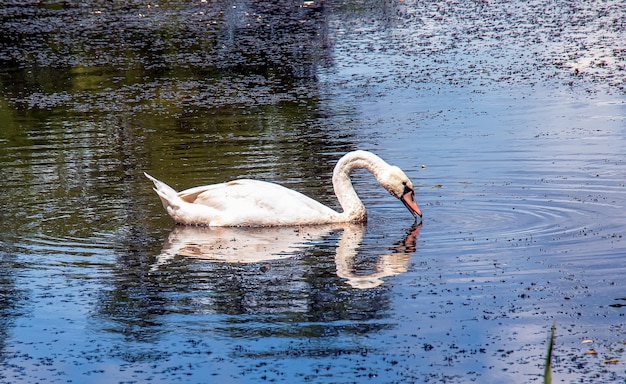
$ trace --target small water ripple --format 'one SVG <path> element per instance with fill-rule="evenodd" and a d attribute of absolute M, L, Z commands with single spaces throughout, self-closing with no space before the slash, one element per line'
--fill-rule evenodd
<path fill-rule="evenodd" d="M 436 246 L 445 247 L 452 239 L 469 240 L 462 243 L 470 250 L 477 250 L 486 243 L 505 242 L 527 246 L 549 242 L 552 246 L 571 246 L 577 243 L 593 241 L 587 234 L 599 232 L 604 236 L 617 236 L 624 229 L 616 213 L 622 208 L 620 204 L 626 197 L 626 188 L 620 185 L 608 186 L 604 184 L 584 185 L 578 180 L 566 185 L 562 183 L 557 186 L 520 185 L 519 180 L 516 186 L 521 192 L 515 195 L 495 187 L 491 193 L 485 193 L 483 187 L 477 192 L 472 188 L 465 187 L 462 191 L 443 196 L 423 209 L 427 212 L 425 223 L 432 222 L 438 227 L 444 223 L 455 231 L 443 230 L 430 235 L 426 224 L 424 239 L 429 236 Z"/>

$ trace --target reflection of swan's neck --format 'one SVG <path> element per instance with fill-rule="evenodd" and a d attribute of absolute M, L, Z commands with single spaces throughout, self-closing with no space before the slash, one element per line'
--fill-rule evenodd
<path fill-rule="evenodd" d="M 369 170 L 379 180 L 385 168 L 390 166 L 377 156 L 371 153 L 363 151 L 354 151 L 343 156 L 338 162 L 334 169 L 332 180 L 335 193 L 340 204 L 343 209 L 341 215 L 345 217 L 347 221 L 365 221 L 367 217 L 366 211 L 364 206 L 353 187 L 350 177 L 351 172 L 357 168 L 363 168 Z"/>
<path fill-rule="evenodd" d="M 376 287 L 383 283 L 382 278 L 399 274 L 407 271 L 407 265 L 411 257 L 411 253 L 415 252 L 416 239 L 421 226 L 413 226 L 404 238 L 398 243 L 396 247 L 392 248 L 392 252 L 377 256 L 376 264 L 373 271 L 366 273 L 358 273 L 355 267 L 355 258 L 364 235 L 366 227 L 358 224 L 344 226 L 343 232 L 337 244 L 335 260 L 337 273 L 338 276 L 347 280 L 348 284 L 355 288 L 363 289 Z"/>

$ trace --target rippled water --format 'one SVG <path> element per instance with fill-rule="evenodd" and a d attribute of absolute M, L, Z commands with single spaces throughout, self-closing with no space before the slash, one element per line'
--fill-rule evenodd
<path fill-rule="evenodd" d="M 541 382 L 549 328 L 556 323 L 554 379 L 565 382 L 624 381 L 624 250 L 626 190 L 623 3 L 619 2 L 475 2 L 183 2 L 141 3 L 137 2 L 10 2 L 0 8 L 0 177 L 2 181 L 0 221 L 0 381 L 5 382 L 451 382 Z M 415 226 L 409 213 L 363 171 L 354 174 L 354 183 L 370 212 L 366 226 L 215 230 L 174 226 L 142 172 L 146 171 L 180 189 L 244 177 L 276 181 L 335 206 L 330 177 L 334 163 L 346 150 L 368 149 L 405 170 L 418 188 L 415 196 L 424 213 L 423 225 Z"/>

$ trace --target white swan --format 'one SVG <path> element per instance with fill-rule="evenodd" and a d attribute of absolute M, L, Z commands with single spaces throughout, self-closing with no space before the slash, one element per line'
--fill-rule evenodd
<path fill-rule="evenodd" d="M 394 196 L 401 200 L 415 218 L 423 216 L 414 198 L 414 191 L 412 183 L 402 170 L 395 166 L 391 166 L 379 157 L 367 151 L 354 151 L 346 154 L 338 162 L 334 169 L 332 179 L 334 190 L 343 212 L 338 212 L 300 193 L 274 183 L 244 179 L 218 184 L 196 187 L 177 192 L 166 184 L 145 173 L 154 184 L 154 188 L 167 212 L 177 223 L 187 225 L 202 225 L 215 227 L 236 226 L 278 226 L 360 222 L 366 221 L 367 217 L 366 209 L 354 190 L 349 175 L 355 168 L 364 168 L 371 172 L 382 186 Z"/>

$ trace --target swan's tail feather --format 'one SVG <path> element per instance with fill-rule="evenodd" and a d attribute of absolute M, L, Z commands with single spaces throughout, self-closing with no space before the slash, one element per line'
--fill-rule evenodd
<path fill-rule="evenodd" d="M 154 183 L 155 188 L 153 188 L 161 200 L 164 208 L 168 211 L 168 207 L 175 208 L 173 209 L 179 208 L 183 201 L 178 195 L 177 191 L 172 188 L 166 184 L 160 181 L 155 178 L 144 172 L 144 175 Z"/>

